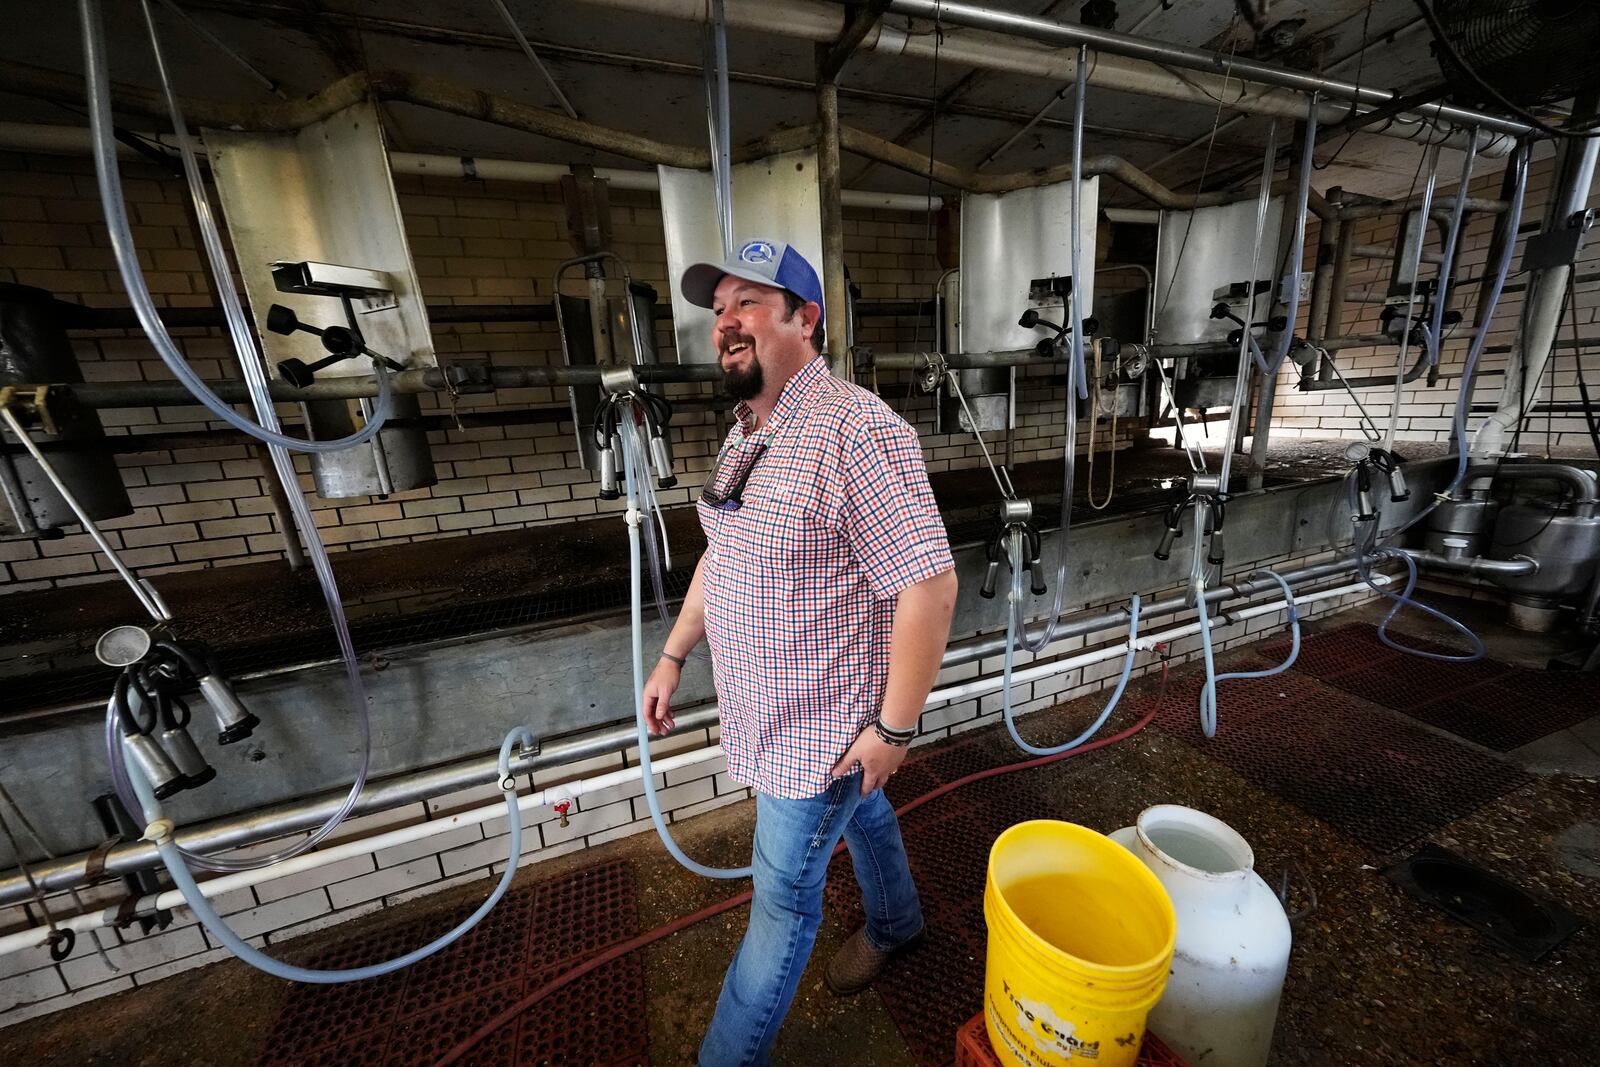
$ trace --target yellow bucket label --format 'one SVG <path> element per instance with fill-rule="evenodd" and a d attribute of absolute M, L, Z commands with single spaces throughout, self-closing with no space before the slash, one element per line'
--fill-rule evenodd
<path fill-rule="evenodd" d="M 1100 1055 L 1100 1041 L 1086 1042 L 1075 1036 L 1075 1024 L 1061 1018 L 1048 1004 L 1021 996 L 1003 978 L 1000 983 L 1006 1004 L 997 1003 L 991 987 L 988 1005 L 990 1017 L 1014 1056 L 1023 1061 L 1049 1065 L 1060 1059 L 1098 1059 Z"/>

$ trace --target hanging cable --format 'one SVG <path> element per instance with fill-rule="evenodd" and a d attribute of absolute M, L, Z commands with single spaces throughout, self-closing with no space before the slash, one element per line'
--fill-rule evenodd
<path fill-rule="evenodd" d="M 1438 364 L 1443 335 L 1443 321 L 1460 233 L 1477 150 L 1478 128 L 1474 126 L 1464 156 L 1450 221 L 1444 243 L 1442 260 L 1434 298 L 1434 309 L 1431 321 L 1431 342 L 1427 350 L 1431 367 Z"/>
<path fill-rule="evenodd" d="M 1286 322 L 1264 371 L 1268 377 L 1276 376 L 1290 349 L 1298 316 L 1302 293 L 1301 280 L 1314 150 L 1318 126 L 1317 114 L 1320 96 L 1313 92 L 1308 98 L 1306 123 L 1304 128 L 1292 239 L 1288 254 L 1290 261 L 1290 294 L 1287 307 Z M 1272 303 L 1269 299 L 1269 317 Z"/>
<path fill-rule="evenodd" d="M 980 427 L 959 383 L 957 374 L 953 371 L 946 371 L 945 376 L 946 383 L 954 394 L 967 418 L 969 427 L 980 449 L 981 453 L 1003 499 L 1008 500 L 1015 499 L 1016 493 L 1009 473 L 1004 464 L 996 464 L 988 449 Z"/>
<path fill-rule="evenodd" d="M 1239 345 L 1238 364 L 1227 432 L 1221 448 L 1219 491 L 1226 493 L 1239 424 L 1245 404 L 1246 390 L 1251 368 L 1250 346 L 1253 341 L 1248 324 L 1253 321 L 1257 298 L 1256 292 L 1268 207 L 1270 202 L 1273 171 L 1275 167 L 1278 124 L 1275 118 L 1269 127 L 1256 212 L 1255 235 L 1249 277 L 1247 281 L 1248 305 Z"/>
<path fill-rule="evenodd" d="M 1477 364 L 1487 340 L 1510 267 L 1525 200 L 1532 143 L 1524 141 L 1519 144 L 1508 164 L 1513 170 L 1513 189 L 1506 218 L 1507 238 L 1502 247 L 1500 261 L 1491 282 L 1481 318 L 1463 364 L 1458 391 L 1453 426 L 1454 439 L 1457 443 L 1457 469 L 1449 485 L 1424 509 L 1393 531 L 1380 537 L 1379 541 L 1396 538 L 1428 516 L 1444 500 L 1452 498 L 1465 478 L 1471 451 L 1466 432 L 1467 417 L 1470 409 L 1470 395 Z"/>
<path fill-rule="evenodd" d="M 1352 542 L 1358 574 L 1374 591 L 1395 602 L 1378 627 L 1378 638 L 1388 647 L 1404 653 L 1438 661 L 1464 663 L 1483 658 L 1486 651 L 1482 640 L 1468 627 L 1441 610 L 1415 600 L 1413 596 L 1419 576 L 1416 560 L 1399 549 L 1377 547 L 1377 531 L 1381 523 L 1381 506 L 1369 517 L 1361 515 L 1357 499 L 1355 472 L 1345 478 L 1354 527 Z M 1409 606 L 1447 624 L 1467 639 L 1472 651 L 1464 655 L 1436 653 L 1406 645 L 1389 636 L 1388 627 L 1401 610 Z M 1404 588 L 1397 593 L 1371 578 L 1371 563 L 1383 559 L 1397 559 L 1405 564 L 1408 576 Z"/>
<path fill-rule="evenodd" d="M 1404 381 L 1411 336 L 1414 325 L 1415 301 L 1434 192 L 1436 185 L 1440 147 L 1436 142 L 1426 149 L 1427 175 L 1417 216 L 1416 233 L 1412 249 L 1405 262 L 1411 273 L 1404 308 L 1397 356 L 1394 393 L 1388 426 L 1385 433 L 1384 449 L 1392 452 L 1404 396 Z"/>
<path fill-rule="evenodd" d="M 1029 638 L 1025 625 L 1018 628 L 1017 644 L 1028 652 L 1037 653 L 1053 642 L 1062 617 L 1068 568 L 1072 511 L 1075 492 L 1075 466 L 1077 442 L 1077 399 L 1088 396 L 1082 344 L 1083 320 L 1081 262 L 1081 182 L 1082 138 L 1088 66 L 1086 46 L 1079 49 L 1074 114 L 1074 159 L 1071 187 L 1072 212 L 1071 259 L 1072 282 L 1068 295 L 1068 339 L 1071 356 L 1068 361 L 1068 378 L 1064 409 L 1063 476 L 1060 523 L 1055 542 L 1058 558 L 1051 609 L 1037 638 Z M 1062 344 L 1062 337 L 1057 337 L 1056 345 Z"/>
<path fill-rule="evenodd" d="M 173 846 L 191 864 L 215 871 L 238 871 L 258 869 L 301 854 L 327 838 L 349 814 L 364 787 L 370 769 L 371 733 L 366 690 L 331 564 L 284 444 L 268 441 L 268 449 L 316 573 L 341 651 L 350 702 L 357 721 L 360 757 L 352 785 L 342 805 L 322 825 L 297 842 L 279 851 L 246 859 L 204 856 Z M 277 420 L 252 333 L 232 281 L 232 275 L 199 170 L 198 163 L 168 77 L 152 13 L 146 0 L 143 7 L 157 64 L 169 102 L 204 247 L 256 412 L 266 428 L 276 432 Z M 90 70 L 92 117 L 103 110 L 109 114 L 98 0 L 80 0 L 87 64 Z M 106 745 L 114 790 L 129 813 L 138 811 L 136 795 L 125 764 L 122 740 L 113 716 L 108 714 Z M 96 152 L 97 175 L 115 244 L 116 227 L 111 218 L 122 207 L 113 150 L 108 161 Z M 120 214 L 121 227 L 126 229 L 126 212 Z M 375 416 L 366 429 L 382 423 Z M 380 390 L 387 380 L 380 369 Z M 136 259 L 131 272 L 138 274 Z"/>
<path fill-rule="evenodd" d="M 726 26 L 723 0 L 708 0 L 710 9 L 707 28 L 706 59 L 707 112 L 710 131 L 713 176 L 718 223 L 725 259 L 732 259 L 736 242 L 731 187 L 731 160 L 730 99 Z"/>

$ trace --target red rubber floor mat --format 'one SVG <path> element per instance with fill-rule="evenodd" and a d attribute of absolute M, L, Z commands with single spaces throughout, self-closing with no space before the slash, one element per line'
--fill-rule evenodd
<path fill-rule="evenodd" d="M 1174 716 L 1185 726 L 1168 730 L 1208 757 L 1226 764 L 1307 812 L 1382 854 L 1395 851 L 1533 780 L 1530 776 L 1508 762 L 1419 726 L 1404 716 L 1368 705 L 1338 690 L 1311 681 L 1290 671 L 1278 677 L 1219 685 L 1220 723 L 1216 738 L 1203 739 L 1194 723 L 1197 685 L 1175 686 L 1157 723 Z"/>
<path fill-rule="evenodd" d="M 1315 676 L 1327 684 L 1378 705 L 1388 707 L 1487 748 L 1505 752 L 1585 721 L 1600 711 L 1600 675 L 1573 672 L 1531 671 L 1488 659 L 1466 664 L 1441 662 L 1400 653 L 1380 643 L 1374 625 L 1352 624 L 1307 637 L 1295 670 Z M 1395 639 L 1424 651 L 1457 653 L 1461 650 L 1397 633 Z M 1263 647 L 1263 654 L 1281 659 L 1288 649 L 1287 641 Z"/>
<path fill-rule="evenodd" d="M 471 932 L 431 958 L 383 978 L 339 985 L 297 985 L 292 988 L 258 1062 L 260 1066 L 399 1067 L 432 1062 L 498 1012 L 569 965 L 638 930 L 637 901 L 632 866 L 614 862 L 539 883 L 510 894 Z M 561 992 L 558 1010 L 530 1012 L 480 1044 L 464 1062 L 479 1067 L 529 1067 L 560 1064 L 640 1064 L 648 1061 L 644 959 L 636 952 L 599 968 Z M 309 961 L 318 968 L 352 967 L 389 959 L 430 941 L 476 908 L 469 903 L 449 913 L 340 943 Z"/>

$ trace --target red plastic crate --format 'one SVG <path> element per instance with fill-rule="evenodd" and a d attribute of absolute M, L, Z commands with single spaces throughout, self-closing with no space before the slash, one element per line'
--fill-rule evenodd
<path fill-rule="evenodd" d="M 995 1055 L 986 1030 L 984 1016 L 981 1011 L 961 1027 L 957 1034 L 955 1067 L 1005 1067 Z M 1152 1033 L 1147 1029 L 1136 1067 L 1188 1067 L 1185 1063 Z"/>

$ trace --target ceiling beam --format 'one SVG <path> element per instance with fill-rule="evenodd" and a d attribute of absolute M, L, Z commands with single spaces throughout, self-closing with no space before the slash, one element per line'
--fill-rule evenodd
<path fill-rule="evenodd" d="M 840 38 L 822 55 L 818 63 L 817 78 L 818 84 L 834 82 L 853 52 L 866 36 L 878 23 L 891 0 L 869 0 L 863 4 L 852 4 L 853 14 Z"/>
<path fill-rule="evenodd" d="M 429 44 L 486 48 L 519 53 L 521 47 L 509 36 L 436 26 L 377 16 L 325 10 L 322 19 L 329 24 Z M 695 79 L 698 84 L 704 78 L 701 65 L 563 45 L 545 41 L 532 41 L 540 55 L 579 63 L 679 75 Z M 300 16 L 287 4 L 270 0 L 186 0 L 191 8 L 210 10 L 243 18 L 277 23 L 289 29 L 300 29 Z M 931 97 L 839 86 L 840 98 L 926 111 L 934 105 Z M 953 99 L 941 99 L 938 108 L 941 113 L 1009 122 L 1027 121 L 1031 114 L 1013 109 L 963 103 Z M 764 73 L 730 70 L 729 81 L 813 95 L 816 88 L 811 81 Z M 1182 144 L 1188 139 L 1182 136 L 1086 123 L 1085 132 L 1104 134 L 1119 140 L 1173 146 Z M 1070 122 L 1046 117 L 1038 125 L 1055 129 L 1070 129 Z"/>

